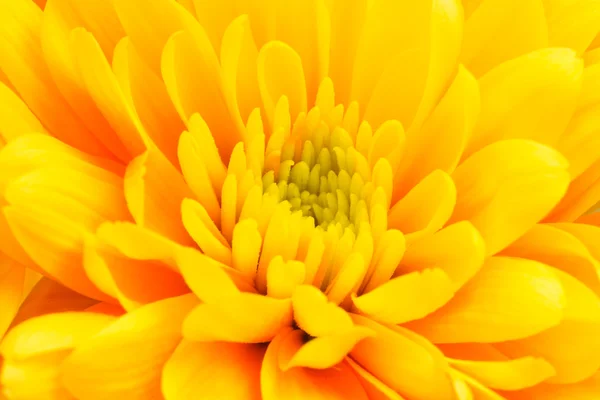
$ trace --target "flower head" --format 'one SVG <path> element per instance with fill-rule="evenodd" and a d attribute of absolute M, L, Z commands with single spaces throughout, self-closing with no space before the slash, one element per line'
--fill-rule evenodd
<path fill-rule="evenodd" d="M 377 400 L 558 399 L 600 395 L 600 221 L 595 210 L 600 199 L 600 63 L 600 9 L 598 1 L 525 0 L 441 1 L 343 0 L 280 1 L 122 0 L 100 1 L 53 0 L 0 0 L 0 296 L 7 305 L 0 313 L 1 359 L 0 389 L 8 399 L 338 399 Z"/>

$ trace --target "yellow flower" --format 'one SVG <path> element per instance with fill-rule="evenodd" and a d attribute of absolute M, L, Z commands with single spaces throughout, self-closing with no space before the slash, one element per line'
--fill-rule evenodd
<path fill-rule="evenodd" d="M 600 213 L 600 114 L 600 1 L 536 0 L 241 0 L 47 0 L 0 0 L 0 338 L 0 390 L 8 400 L 108 399 L 391 400 L 599 399 L 600 395 Z"/>

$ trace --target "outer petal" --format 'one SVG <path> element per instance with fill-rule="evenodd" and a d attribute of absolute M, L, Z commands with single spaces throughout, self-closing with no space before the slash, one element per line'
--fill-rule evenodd
<path fill-rule="evenodd" d="M 571 49 L 549 49 L 545 48 L 506 62 L 491 70 L 479 80 L 481 95 L 481 114 L 466 152 L 465 157 L 497 140 L 513 138 L 532 139 L 544 144 L 555 145 L 566 127 L 575 109 L 582 79 L 583 63 Z"/>
<path fill-rule="evenodd" d="M 62 141 L 91 154 L 102 155 L 108 155 L 107 151 L 74 114 L 67 103 L 60 94 L 44 62 L 39 36 L 42 20 L 42 11 L 30 0 L 17 0 L 2 3 L 0 7 L 0 51 L 4 55 L 0 62 L 0 68 L 19 94 L 42 123 Z"/>
<path fill-rule="evenodd" d="M 208 400 L 236 399 L 253 400 L 260 400 L 260 370 L 265 350 L 263 346 L 220 342 L 199 343 L 183 340 L 166 363 L 162 376 L 162 392 L 167 400 L 191 400 L 200 398 Z"/>
<path fill-rule="evenodd" d="M 0 255 L 0 300 L 3 305 L 0 311 L 0 341 L 9 327 L 14 318 L 23 299 L 25 272 L 25 267 L 15 262 L 3 255 Z"/>
<path fill-rule="evenodd" d="M 543 0 L 487 0 L 480 3 L 479 7 L 468 17 L 465 28 L 465 37 L 461 54 L 461 60 L 475 76 L 479 77 L 495 66 L 503 62 L 548 46 L 548 31 L 544 9 Z"/>
<path fill-rule="evenodd" d="M 344 361 L 333 368 L 322 370 L 316 370 L 299 367 L 283 371 L 280 367 L 282 361 L 290 358 L 302 344 L 302 331 L 289 329 L 283 331 L 269 344 L 261 370 L 261 384 L 262 400 L 278 400 L 282 399 L 295 400 L 305 399 L 326 400 L 344 400 L 348 399 L 367 400 L 367 396 L 349 367 Z"/>
<path fill-rule="evenodd" d="M 543 0 L 548 14 L 548 24 L 550 45 L 555 46 L 561 46 L 573 48 L 580 54 L 584 51 L 593 40 L 600 30 L 600 3 L 596 0 L 571 1 L 551 0 Z"/>
<path fill-rule="evenodd" d="M 60 313 L 47 315 L 29 320 L 13 329 L 3 342 L 0 351 L 4 359 L 4 364 L 0 380 L 3 391 L 9 398 L 22 399 L 54 399 L 59 400 L 72 398 L 59 379 L 60 365 L 73 348 L 82 344 L 113 321 L 115 317 L 94 313 Z"/>
<path fill-rule="evenodd" d="M 17 137 L 27 133 L 46 133 L 45 129 L 39 121 L 17 94 L 14 93 L 9 87 L 0 82 L 0 101 L 3 106 L 0 110 L 0 138 L 4 143 L 8 142 Z"/>
<path fill-rule="evenodd" d="M 422 180 L 438 169 L 450 173 L 455 169 L 469 140 L 480 110 L 480 97 L 478 83 L 468 70 L 460 66 L 453 82 L 448 89 L 444 96 L 420 129 L 414 129 L 407 132 L 405 153 L 400 161 L 400 166 L 394 177 L 394 202 Z M 443 130 L 443 135 L 438 134 Z"/>
<path fill-rule="evenodd" d="M 451 279 L 457 289 L 461 287 L 477 273 L 482 266 L 485 258 L 485 243 L 477 230 L 471 223 L 464 221 L 449 226 L 432 235 L 417 241 L 408 247 L 396 274 L 404 273 L 415 270 L 420 271 L 426 268 L 438 268 L 443 270 Z"/>
<path fill-rule="evenodd" d="M 502 390 L 520 390 L 525 388 L 534 386 L 553 376 L 555 371 L 551 364 L 542 358 L 524 357 L 519 359 L 504 361 L 480 361 L 458 360 L 449 360 L 449 364 L 453 367 L 469 375 L 490 388 Z"/>
<path fill-rule="evenodd" d="M 191 340 L 204 341 L 223 341 L 245 343 L 258 343 L 270 341 L 284 328 L 292 325 L 293 320 L 291 303 L 290 299 L 275 299 L 260 295 L 248 293 L 241 293 L 234 296 L 224 297 L 217 302 L 209 304 L 201 304 L 196 307 L 185 320 L 182 328 L 184 337 Z"/>
<path fill-rule="evenodd" d="M 558 385 L 547 384 L 541 385 L 530 390 L 526 390 L 515 394 L 510 399 L 521 400 L 537 399 L 542 400 L 561 400 L 565 399 L 572 400 L 596 400 L 600 389 L 600 372 L 598 372 L 588 379 L 574 384 Z"/>
<path fill-rule="evenodd" d="M 417 399 L 452 398 L 453 392 L 447 373 L 447 366 L 440 352 L 428 342 L 419 336 L 401 327 L 389 327 L 381 325 L 364 317 L 353 315 L 353 319 L 356 324 L 370 328 L 375 332 L 376 336 L 360 341 L 351 353 L 351 358 L 386 385 L 410 399 Z"/>
<path fill-rule="evenodd" d="M 541 224 L 537 224 L 522 237 L 502 252 L 503 255 L 525 258 L 541 262 L 559 269 L 578 279 L 588 287 L 600 295 L 600 263 L 588 250 L 585 245 L 574 236 L 556 226 Z M 573 224 L 561 224 L 567 228 Z"/>
<path fill-rule="evenodd" d="M 382 382 L 377 378 L 351 359 L 347 359 L 348 364 L 350 365 L 365 391 L 370 400 L 403 400 L 403 397 Z"/>
<path fill-rule="evenodd" d="M 194 296 L 188 295 L 157 302 L 143 307 L 120 318 L 92 338 L 76 348 L 61 367 L 62 382 L 75 397 L 89 399 L 147 399 L 161 396 L 160 385 L 160 378 L 163 366 L 180 341 L 180 328 L 183 318 L 197 302 Z"/>
<path fill-rule="evenodd" d="M 493 254 L 501 250 L 524 233 L 532 226 L 543 218 L 558 202 L 565 192 L 569 181 L 566 161 L 559 153 L 552 149 L 531 141 L 521 140 L 507 140 L 495 143 L 479 151 L 458 167 L 452 176 L 455 182 L 458 194 L 456 206 L 451 221 L 469 220 L 480 232 L 486 243 L 487 254 Z"/>
<path fill-rule="evenodd" d="M 560 282 L 550 269 L 542 264 L 529 260 L 498 257 L 491 257 L 485 264 L 480 272 L 444 307 L 424 319 L 406 325 L 437 343 L 498 342 L 530 336 L 555 326 L 560 322 L 565 304 L 564 294 Z M 515 297 L 515 293 L 522 294 Z"/>
<path fill-rule="evenodd" d="M 499 348 L 506 352 L 517 356 L 532 355 L 544 358 L 553 365 L 556 370 L 556 376 L 548 381 L 554 383 L 574 383 L 590 377 L 600 368 L 600 344 L 597 339 L 600 334 L 600 304 L 598 300 L 598 296 L 579 281 L 566 273 L 556 269 L 553 271 L 559 279 L 565 294 L 566 305 L 563 318 L 560 324 L 537 335 L 514 342 L 499 344 Z"/>

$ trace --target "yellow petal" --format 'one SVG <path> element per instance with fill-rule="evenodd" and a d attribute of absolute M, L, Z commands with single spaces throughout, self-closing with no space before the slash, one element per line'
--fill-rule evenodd
<path fill-rule="evenodd" d="M 142 0 L 133 0 L 125 3 L 119 2 L 114 4 L 119 19 L 136 50 L 148 65 L 159 75 L 161 55 L 166 43 L 174 33 L 182 30 L 193 31 L 199 41 L 206 44 L 210 50 L 208 54 L 211 58 L 211 63 L 215 65 L 218 61 L 216 55 L 212 49 L 209 41 L 201 27 L 192 15 L 183 7 L 175 2 L 163 0 L 155 0 L 150 3 Z"/>
<path fill-rule="evenodd" d="M 452 398 L 452 389 L 450 381 L 446 373 L 447 366 L 440 352 L 423 338 L 400 327 L 381 325 L 364 317 L 353 315 L 352 318 L 357 325 L 364 326 L 374 331 L 376 335 L 371 338 L 367 338 L 358 343 L 351 353 L 351 358 L 359 364 L 367 371 L 383 383 L 407 398 L 414 399 Z"/>
<path fill-rule="evenodd" d="M 405 400 L 399 394 L 383 383 L 377 378 L 351 359 L 347 359 L 347 363 L 350 365 L 365 391 L 370 400 Z"/>
<path fill-rule="evenodd" d="M 220 196 L 220 190 L 215 191 L 211 183 L 208 167 L 202 160 L 201 155 L 197 150 L 197 143 L 192 133 L 184 132 L 179 138 L 178 154 L 179 160 L 184 178 L 189 187 L 211 218 L 216 223 L 220 223 L 220 207 L 217 192 Z"/>
<path fill-rule="evenodd" d="M 291 260 L 285 263 L 280 255 L 270 261 L 267 271 L 267 292 L 268 296 L 275 298 L 283 299 L 291 297 L 296 287 L 304 282 L 306 271 L 305 265 L 301 261 Z"/>
<path fill-rule="evenodd" d="M 471 223 L 464 221 L 449 226 L 430 236 L 425 237 L 409 245 L 398 269 L 397 273 L 413 271 L 420 271 L 426 268 L 438 268 L 444 271 L 451 279 L 456 289 L 461 287 L 478 272 L 483 264 L 485 256 L 485 244 L 480 234 Z"/>
<path fill-rule="evenodd" d="M 35 317 L 53 313 L 58 313 L 70 311 L 78 311 L 87 310 L 91 305 L 98 304 L 96 300 L 91 299 L 71 290 L 52 280 L 45 277 L 41 277 L 30 290 L 29 293 L 25 293 L 25 289 L 22 283 L 23 298 L 18 310 L 12 322 L 11 326 L 15 326 L 25 321 Z"/>
<path fill-rule="evenodd" d="M 592 149 L 597 147 L 599 142 L 598 133 L 600 130 L 600 123 L 598 116 L 600 109 L 600 102 L 587 107 L 583 107 L 574 115 L 567 128 L 565 133 L 557 145 L 557 149 L 570 161 L 569 172 L 573 181 L 587 171 L 598 159 L 598 155 Z M 600 78 L 600 73 L 597 77 Z"/>
<path fill-rule="evenodd" d="M 182 320 L 197 302 L 196 296 L 189 295 L 160 301 L 140 308 L 118 319 L 99 333 L 76 348 L 61 367 L 62 380 L 64 384 L 75 397 L 90 399 L 147 399 L 161 396 L 160 381 L 163 366 L 179 343 Z"/>
<path fill-rule="evenodd" d="M 113 60 L 113 52 L 120 40 L 125 34 L 116 15 L 113 5 L 102 1 L 85 4 L 64 0 L 53 0 L 44 10 L 43 22 L 41 27 L 40 38 L 45 60 L 54 82 L 69 105 L 85 126 L 95 137 L 105 147 L 117 158 L 122 161 L 128 161 L 130 157 L 126 148 L 119 138 L 115 131 L 99 109 L 87 88 L 83 77 L 78 70 L 77 58 L 75 49 L 71 42 L 71 32 L 77 28 L 83 28 L 91 33 L 95 37 L 107 60 Z"/>
<path fill-rule="evenodd" d="M 256 345 L 241 344 L 221 342 L 191 342 L 184 339 L 171 356 L 164 367 L 162 377 L 162 392 L 166 400 L 191 400 L 201 398 L 208 400 L 219 400 L 225 398 L 251 400 L 260 400 L 260 369 L 265 349 Z"/>
<path fill-rule="evenodd" d="M 7 142 L 25 133 L 46 133 L 45 129 L 39 121 L 22 100 L 8 87 L 4 84 L 0 83 L 0 102 L 3 106 L 0 110 L 0 138 Z"/>
<path fill-rule="evenodd" d="M 450 173 L 453 172 L 459 161 L 470 137 L 477 118 L 479 114 L 480 104 L 479 86 L 474 77 L 463 66 L 459 66 L 456 76 L 444 96 L 420 129 L 410 130 L 407 134 L 405 151 L 400 163 L 399 170 L 395 173 L 394 192 L 394 202 L 410 190 L 419 182 L 437 169 Z M 438 134 L 442 129 L 446 133 L 443 135 Z"/>
<path fill-rule="evenodd" d="M 495 392 L 473 378 L 455 369 L 450 368 L 450 373 L 455 385 L 461 388 L 460 394 L 466 397 L 461 397 L 460 400 L 466 399 L 467 400 L 505 400 L 507 399 Z"/>
<path fill-rule="evenodd" d="M 180 274 L 160 260 L 141 260 L 129 258 L 118 249 L 101 242 L 87 241 L 84 256 L 84 266 L 87 274 L 102 291 L 117 299 L 126 310 L 133 310 L 143 305 L 167 298 L 189 293 L 189 289 Z"/>
<path fill-rule="evenodd" d="M 366 19 L 368 2 L 367 0 L 334 0 L 330 13 L 331 17 L 331 32 L 329 76 L 331 77 L 336 91 L 335 94 L 337 102 L 346 105 L 349 101 L 353 72 L 349 65 L 353 65 L 361 35 L 363 25 Z"/>
<path fill-rule="evenodd" d="M 161 150 L 173 165 L 178 166 L 177 157 L 178 136 L 185 130 L 183 122 L 172 104 L 161 77 L 155 74 L 138 53 L 128 38 L 119 45 L 123 47 L 123 59 L 125 66 L 125 74 L 127 81 L 126 89 L 129 91 L 137 113 L 148 135 Z"/>
<path fill-rule="evenodd" d="M 261 371 L 261 384 L 262 400 L 278 400 L 282 399 L 291 400 L 311 399 L 320 400 L 344 400 L 348 399 L 367 400 L 366 394 L 355 377 L 347 363 L 342 362 L 335 367 L 323 370 L 318 370 L 299 367 L 283 371 L 281 367 L 281 360 L 290 358 L 302 344 L 303 331 L 287 329 L 283 331 L 271 341 L 266 352 Z"/>
<path fill-rule="evenodd" d="M 181 200 L 193 196 L 180 173 L 174 168 L 157 148 L 152 147 L 147 151 L 137 157 L 128 165 L 124 180 L 124 192 L 129 210 L 135 221 L 140 225 L 163 235 L 182 244 L 192 244 L 193 242 L 185 230 L 181 221 Z"/>
<path fill-rule="evenodd" d="M 207 212 L 201 204 L 189 199 L 184 199 L 182 203 L 182 220 L 185 227 L 204 254 L 226 265 L 231 265 L 231 250 L 229 244 L 212 220 Z"/>
<path fill-rule="evenodd" d="M 340 332 L 349 330 L 353 325 L 351 319 L 345 310 L 330 302 L 324 294 L 314 286 L 304 285 L 297 287 L 292 297 L 292 302 L 294 314 L 294 320 L 303 331 L 314 337 L 328 336 Z"/>
<path fill-rule="evenodd" d="M 258 230 L 258 225 L 254 219 L 247 219 L 239 221 L 234 228 L 232 242 L 232 266 L 250 279 L 254 279 L 256 272 L 262 244 L 262 239 Z"/>
<path fill-rule="evenodd" d="M 70 41 L 78 70 L 89 93 L 101 112 L 112 127 L 116 135 L 117 148 L 125 148 L 128 157 L 123 159 L 126 163 L 146 149 L 145 142 L 147 135 L 136 114 L 132 104 L 127 100 L 98 43 L 92 34 L 81 28 L 77 28 L 70 34 Z"/>
<path fill-rule="evenodd" d="M 394 205 L 389 212 L 388 219 L 388 226 L 402 231 L 408 241 L 413 241 L 423 236 L 434 233 L 444 226 L 452 214 L 456 200 L 456 189 L 451 177 L 441 170 L 435 170 L 421 181 L 403 198 Z"/>
<path fill-rule="evenodd" d="M 292 308 L 290 299 L 277 299 L 250 293 L 241 293 L 236 295 L 221 298 L 217 301 L 198 305 L 185 320 L 183 326 L 183 333 L 185 338 L 196 341 L 223 341 L 245 343 L 256 343 L 267 342 L 273 339 L 281 329 L 290 326 L 292 322 Z"/>
<path fill-rule="evenodd" d="M 227 160 L 235 144 L 240 138 L 241 134 L 232 119 L 220 86 L 220 78 L 217 61 L 208 41 L 196 30 L 201 30 L 200 26 L 194 20 L 194 30 L 179 32 L 170 37 L 162 54 L 161 65 L 162 75 L 171 99 L 182 120 L 189 126 L 190 117 L 196 113 L 200 114 L 212 131 L 220 153 L 223 159 Z"/>
<path fill-rule="evenodd" d="M 105 300 L 109 298 L 95 287 L 86 275 L 82 267 L 83 237 L 82 227 L 71 220 L 54 213 L 36 211 L 22 207 L 6 207 L 4 213 L 10 226 L 18 241 L 32 259 L 50 276 L 71 289 L 96 299 Z"/>
<path fill-rule="evenodd" d="M 592 209 L 600 200 L 600 160 L 598 160 L 583 173 L 571 182 L 566 193 L 560 202 L 546 218 L 546 222 L 572 222 L 576 220 Z"/>
<path fill-rule="evenodd" d="M 384 121 L 393 118 L 399 120 L 408 127 L 416 116 L 419 123 L 428 114 L 450 75 L 454 73 L 455 62 L 458 56 L 462 26 L 462 14 L 457 3 L 453 1 L 440 3 L 420 2 L 398 2 L 383 0 L 372 2 L 358 46 L 353 73 L 352 98 L 358 100 L 361 105 L 368 104 L 365 114 L 367 120 L 376 127 Z"/>
<path fill-rule="evenodd" d="M 91 154 L 100 155 L 108 155 L 108 151 L 94 136 L 74 114 L 54 83 L 50 73 L 45 64 L 40 43 L 40 33 L 43 12 L 32 1 L 24 0 L 18 0 L 4 3 L 0 8 L 0 47 L 2 54 L 9 55 L 2 58 L 0 62 L 0 68 L 20 96 L 44 126 L 62 141 Z"/>
<path fill-rule="evenodd" d="M 543 0 L 548 11 L 548 25 L 550 45 L 555 46 L 562 46 L 571 48 L 575 50 L 581 55 L 596 36 L 600 29 L 600 11 L 596 0 L 575 1 Z"/>
<path fill-rule="evenodd" d="M 0 301 L 3 305 L 0 314 L 0 340 L 3 338 L 4 334 L 8 329 L 16 314 L 23 299 L 25 272 L 25 267 L 0 254 Z"/>
<path fill-rule="evenodd" d="M 59 366 L 62 361 L 69 352 L 69 350 L 64 350 L 40 355 L 24 361 L 8 361 L 4 363 L 0 380 L 3 390 L 0 395 L 0 399 L 5 400 L 9 399 L 14 400 L 34 400 L 38 399 L 63 400 L 73 400 L 72 395 L 61 385 L 59 371 Z"/>
<path fill-rule="evenodd" d="M 461 53 L 461 60 L 475 76 L 480 77 L 492 68 L 504 62 L 525 54 L 548 46 L 548 31 L 544 10 L 543 0 L 485 0 L 479 6 L 469 17 L 466 22 L 464 34 L 465 38 Z"/>
<path fill-rule="evenodd" d="M 373 336 L 374 332 L 367 328 L 359 326 L 353 326 L 349 331 L 336 333 L 332 335 L 311 339 L 300 347 L 292 356 L 288 363 L 282 366 L 283 371 L 296 367 L 304 367 L 318 369 L 325 369 L 334 367 L 341 362 L 357 343 L 367 337 Z"/>
<path fill-rule="evenodd" d="M 532 139 L 544 144 L 555 145 L 566 127 L 575 109 L 582 79 L 583 63 L 571 49 L 542 49 L 503 63 L 490 71 L 479 80 L 481 95 L 481 113 L 466 152 L 466 156 L 497 140 L 515 138 Z"/>
<path fill-rule="evenodd" d="M 449 364 L 453 367 L 472 377 L 488 387 L 501 390 L 519 390 L 537 385 L 555 374 L 554 367 L 542 358 L 525 357 L 507 361 L 475 361 L 450 359 Z"/>
<path fill-rule="evenodd" d="M 522 237 L 502 252 L 503 255 L 531 259 L 557 268 L 576 278 L 600 295 L 600 262 L 592 256 L 584 244 L 571 234 L 562 230 L 557 226 L 542 224 L 537 224 Z M 565 224 L 567 227 L 572 224 Z"/>
<path fill-rule="evenodd" d="M 258 57 L 258 82 L 263 105 L 269 121 L 273 122 L 275 107 L 277 103 L 282 96 L 286 96 L 289 102 L 290 115 L 295 116 L 302 112 L 307 112 L 307 96 L 305 78 L 301 57 L 295 52 L 293 48 L 283 42 L 273 41 L 263 46 L 260 50 Z"/>
<path fill-rule="evenodd" d="M 202 302 L 211 303 L 215 302 L 224 297 L 233 296 L 239 293 L 238 285 L 244 278 L 239 279 L 239 273 L 236 277 L 236 271 L 227 267 L 191 248 L 181 248 L 176 251 L 175 258 L 178 267 L 186 283 Z"/>
<path fill-rule="evenodd" d="M 600 344 L 597 339 L 600 332 L 600 306 L 597 295 L 579 281 L 568 274 L 554 268 L 553 271 L 559 279 L 565 294 L 565 302 L 566 306 L 563 318 L 560 324 L 537 335 L 514 342 L 503 343 L 498 345 L 500 350 L 515 356 L 531 355 L 545 358 L 556 370 L 556 375 L 547 382 L 563 384 L 575 383 L 590 377 L 600 368 Z"/>
<path fill-rule="evenodd" d="M 4 360 L 0 381 L 3 391 L 10 399 L 29 400 L 41 399 L 64 400 L 74 399 L 64 387 L 60 379 L 60 365 L 73 348 L 83 343 L 113 321 L 114 317 L 92 313 L 58 313 L 32 319 L 15 328 L 2 344 L 1 350 Z"/>
<path fill-rule="evenodd" d="M 394 278 L 368 292 L 353 299 L 355 307 L 363 314 L 374 319 L 385 323 L 400 324 L 422 318 L 440 308 L 450 300 L 454 294 L 453 283 L 442 269 L 427 269 L 419 272 L 414 272 Z"/>
<path fill-rule="evenodd" d="M 593 377 L 577 383 L 561 385 L 543 384 L 531 389 L 515 393 L 514 399 L 519 400 L 537 399 L 542 400 L 561 400 L 565 399 L 574 400 L 594 400 L 597 398 L 600 387 L 600 372 L 597 372 Z"/>
<path fill-rule="evenodd" d="M 115 320 L 114 317 L 96 313 L 74 312 L 64 312 L 45 315 L 30 319 L 20 324 L 9 332 L 4 339 L 0 348 L 0 352 L 6 360 L 25 360 L 42 354 L 64 350 L 69 350 L 83 345 L 87 340 Z"/>
<path fill-rule="evenodd" d="M 257 65 L 258 51 L 248 15 L 242 15 L 231 22 L 227 28 L 223 27 L 221 54 L 221 63 L 225 97 L 232 116 L 236 119 L 236 123 L 243 126 L 237 129 L 244 130 L 243 125 L 248 119 L 251 113 L 260 103 L 260 95 L 257 76 Z M 213 13 L 228 12 L 226 6 L 215 7 L 212 5 L 208 5 L 209 1 L 202 0 L 203 8 L 211 10 L 199 16 L 200 20 L 205 19 Z M 214 39 L 220 42 L 222 37 L 217 34 Z M 210 23 L 220 23 L 221 21 L 215 20 Z M 210 29 L 206 32 L 210 34 Z"/>
<path fill-rule="evenodd" d="M 404 237 L 400 231 L 391 229 L 384 232 L 378 240 L 372 261 L 364 281 L 366 283 L 360 292 L 367 292 L 376 288 L 390 279 L 393 275 L 404 254 L 406 245 Z"/>
<path fill-rule="evenodd" d="M 495 143 L 476 153 L 456 169 L 452 176 L 455 182 L 458 196 L 451 222 L 468 220 L 477 228 L 485 240 L 487 254 L 493 254 L 503 249 L 545 216 L 558 202 L 565 192 L 569 181 L 566 161 L 557 151 L 534 142 L 523 140 L 507 140 Z"/>
<path fill-rule="evenodd" d="M 530 336 L 557 325 L 561 320 L 565 306 L 565 297 L 559 280 L 547 266 L 533 261 L 515 258 L 492 257 L 488 259 L 479 273 L 465 286 L 454 297 L 447 305 L 424 319 L 407 324 L 412 329 L 437 343 L 459 343 L 472 342 L 493 343 Z M 520 296 L 513 295 L 520 292 Z"/>

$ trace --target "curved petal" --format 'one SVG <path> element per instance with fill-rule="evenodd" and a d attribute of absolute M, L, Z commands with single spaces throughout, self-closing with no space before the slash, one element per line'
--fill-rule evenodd
<path fill-rule="evenodd" d="M 261 391 L 263 400 L 278 400 L 282 399 L 293 400 L 309 399 L 322 400 L 344 400 L 348 399 L 367 400 L 366 395 L 347 363 L 341 362 L 336 367 L 323 370 L 318 370 L 298 367 L 283 371 L 280 366 L 282 359 L 288 359 L 302 346 L 303 331 L 287 329 L 283 331 L 271 341 L 266 352 L 261 371 Z"/>
<path fill-rule="evenodd" d="M 541 262 L 559 269 L 578 279 L 588 287 L 600 295 L 600 261 L 592 256 L 584 244 L 571 234 L 562 230 L 557 226 L 542 224 L 537 224 L 522 237 L 502 252 L 503 255 L 525 258 Z M 572 224 L 563 224 L 567 227 Z"/>
<path fill-rule="evenodd" d="M 465 157 L 487 145 L 498 140 L 516 138 L 531 139 L 554 147 L 562 134 L 575 110 L 582 81 L 583 63 L 572 50 L 546 48 L 522 56 L 503 63 L 490 71 L 479 80 L 481 95 L 481 113 L 469 144 L 465 153 Z"/>
<path fill-rule="evenodd" d="M 90 306 L 99 303 L 95 300 L 84 296 L 46 277 L 43 277 L 37 281 L 33 287 L 28 290 L 26 287 L 22 287 L 23 297 L 17 312 L 12 321 L 11 328 L 19 324 L 35 317 L 55 313 L 59 313 L 75 311 L 87 311 Z M 31 277 L 26 276 L 25 279 L 31 279 Z M 23 282 L 23 285 L 28 282 Z"/>
<path fill-rule="evenodd" d="M 456 189 L 452 178 L 446 173 L 440 170 L 435 170 L 414 186 L 412 190 L 391 208 L 388 215 L 388 227 L 398 229 L 404 233 L 407 241 L 413 241 L 421 237 L 434 233 L 444 226 L 452 214 L 456 200 Z"/>
<path fill-rule="evenodd" d="M 475 76 L 480 77 L 492 68 L 504 62 L 525 54 L 548 46 L 548 33 L 543 0 L 485 0 L 479 6 L 469 17 L 466 22 L 464 36 L 465 36 L 460 59 Z"/>
<path fill-rule="evenodd" d="M 181 220 L 181 203 L 184 198 L 192 197 L 192 193 L 180 174 L 156 147 L 152 147 L 129 163 L 124 179 L 124 192 L 128 208 L 135 221 L 140 225 L 163 235 L 182 244 L 194 244 L 186 231 Z"/>
<path fill-rule="evenodd" d="M 453 398 L 453 391 L 450 380 L 447 374 L 447 366 L 441 353 L 432 345 L 417 335 L 401 327 L 381 325 L 362 316 L 352 315 L 352 319 L 358 325 L 367 327 L 375 332 L 374 337 L 364 339 L 355 346 L 350 355 L 352 359 L 387 386 L 410 399 L 425 400 L 436 398 Z"/>
<path fill-rule="evenodd" d="M 0 314 L 0 342 L 8 329 L 17 313 L 23 299 L 24 284 L 25 276 L 25 267 L 0 254 L 0 303 L 3 304 Z"/>
<path fill-rule="evenodd" d="M 444 271 L 451 279 L 456 290 L 460 288 L 474 276 L 482 266 L 485 258 L 485 242 L 475 227 L 466 220 L 446 227 L 432 235 L 423 238 L 408 246 L 400 265 L 397 270 L 396 275 L 412 271 L 421 271 L 427 268 L 438 268 Z"/>
<path fill-rule="evenodd" d="M 292 325 L 293 319 L 291 301 L 287 299 L 276 299 L 251 293 L 241 293 L 236 295 L 222 298 L 218 302 L 200 304 L 193 310 L 185 320 L 182 328 L 184 337 L 190 340 L 199 341 L 221 341 L 245 343 L 260 343 L 270 341 L 284 328 Z"/>
<path fill-rule="evenodd" d="M 220 342 L 190 342 L 184 339 L 175 350 L 165 365 L 162 374 L 162 392 L 167 400 L 192 400 L 200 398 L 208 400 L 220 400 L 225 398 L 251 400 L 260 400 L 260 370 L 265 350 L 263 346 Z"/>
<path fill-rule="evenodd" d="M 264 108 L 267 114 L 267 118 L 272 124 L 274 120 L 275 107 L 282 96 L 286 97 L 289 103 L 290 115 L 295 118 L 299 113 L 307 111 L 307 91 L 304 71 L 301 58 L 292 47 L 283 42 L 278 41 L 274 41 L 266 44 L 260 49 L 258 57 L 258 80 L 259 88 Z"/>
<path fill-rule="evenodd" d="M 351 359 L 347 359 L 347 362 L 350 366 L 366 392 L 367 396 L 371 400 L 405 400 L 400 395 L 382 382 L 377 378 Z"/>
<path fill-rule="evenodd" d="M 24 399 L 72 399 L 60 380 L 60 367 L 63 361 L 69 354 L 73 348 L 82 344 L 113 321 L 114 317 L 93 313 L 57 313 L 31 319 L 16 327 L 5 339 L 0 348 L 0 352 L 4 359 L 0 380 L 3 391 L 9 398 Z"/>
<path fill-rule="evenodd" d="M 96 335 L 78 346 L 64 362 L 61 367 L 62 382 L 75 397 L 93 400 L 110 398 L 119 399 L 147 399 L 161 396 L 160 379 L 163 367 L 181 339 L 181 324 L 183 319 L 198 301 L 193 294 L 164 300 L 144 306 L 119 318 Z"/>
<path fill-rule="evenodd" d="M 162 53 L 161 64 L 162 76 L 171 100 L 183 121 L 189 126 L 190 119 L 195 113 L 199 113 L 206 122 L 213 133 L 222 158 L 227 161 L 235 144 L 241 137 L 242 133 L 233 121 L 221 88 L 221 78 L 217 59 L 213 60 L 214 55 L 209 43 L 198 38 L 193 31 L 182 31 L 174 34 L 169 38 Z"/>
<path fill-rule="evenodd" d="M 19 136 L 29 133 L 46 133 L 46 130 L 35 116 L 17 94 L 14 93 L 9 87 L 0 82 L 0 102 L 3 106 L 0 110 L 0 138 L 6 143 Z"/>
<path fill-rule="evenodd" d="M 394 176 L 394 201 L 400 198 L 417 184 L 438 169 L 451 174 L 456 167 L 469 140 L 480 110 L 480 100 L 479 87 L 477 81 L 465 67 L 461 65 L 452 83 L 439 103 L 419 129 L 415 129 L 407 131 L 405 150 L 398 170 Z M 440 135 L 441 130 L 444 134 Z"/>
<path fill-rule="evenodd" d="M 548 214 L 551 209 L 557 204 L 566 191 L 569 181 L 566 159 L 555 150 L 532 141 L 516 139 L 497 142 L 477 152 L 458 167 L 452 175 L 457 188 L 457 202 L 450 223 L 467 219 L 476 227 L 485 240 L 487 254 L 491 255 L 503 249 Z"/>
<path fill-rule="evenodd" d="M 400 324 L 422 318 L 438 309 L 448 302 L 454 294 L 453 283 L 446 273 L 440 269 L 425 269 L 425 270 L 396 277 L 372 290 L 353 299 L 354 305 L 359 312 L 375 320 L 392 324 Z"/>
<path fill-rule="evenodd" d="M 450 359 L 449 364 L 453 367 L 474 378 L 489 388 L 501 390 L 519 390 L 536 385 L 555 375 L 555 371 L 551 364 L 542 358 L 527 357 L 504 361 L 475 361 Z"/>
<path fill-rule="evenodd" d="M 597 295 L 579 281 L 561 270 L 553 269 L 553 271 L 559 279 L 565 294 L 565 304 L 564 315 L 560 324 L 534 336 L 514 342 L 503 343 L 498 345 L 502 351 L 517 356 L 531 355 L 544 358 L 553 365 L 556 370 L 556 376 L 551 378 L 549 382 L 562 384 L 575 383 L 590 377 L 600 368 L 600 344 L 597 339 L 600 334 L 600 306 Z"/>
<path fill-rule="evenodd" d="M 459 343 L 474 342 L 491 343 L 523 338 L 536 334 L 559 324 L 563 315 L 566 300 L 559 280 L 548 266 L 533 261 L 515 258 L 493 257 L 488 259 L 479 273 L 444 307 L 423 319 L 406 325 L 436 343 Z"/>
<path fill-rule="evenodd" d="M 552 46 L 568 47 L 576 50 L 579 54 L 583 53 L 588 46 L 594 39 L 600 30 L 600 3 L 596 0 L 571 1 L 553 0 L 544 0 L 545 5 L 548 12 L 548 25 L 550 44 Z"/>
<path fill-rule="evenodd" d="M 516 393 L 513 397 L 516 400 L 528 400 L 532 398 L 542 400 L 561 400 L 565 399 L 574 400 L 595 400 L 600 390 L 600 371 L 590 378 L 580 382 L 572 384 L 559 385 L 547 384 L 543 384 L 531 389 Z"/>
<path fill-rule="evenodd" d="M 88 153 L 96 155 L 109 155 L 108 151 L 93 135 L 73 112 L 58 90 L 45 64 L 40 43 L 40 34 L 43 12 L 30 0 L 17 0 L 2 3 L 0 11 L 0 50 L 5 56 L 0 61 L 0 69 L 5 74 L 15 90 L 47 129 L 62 141 Z"/>

